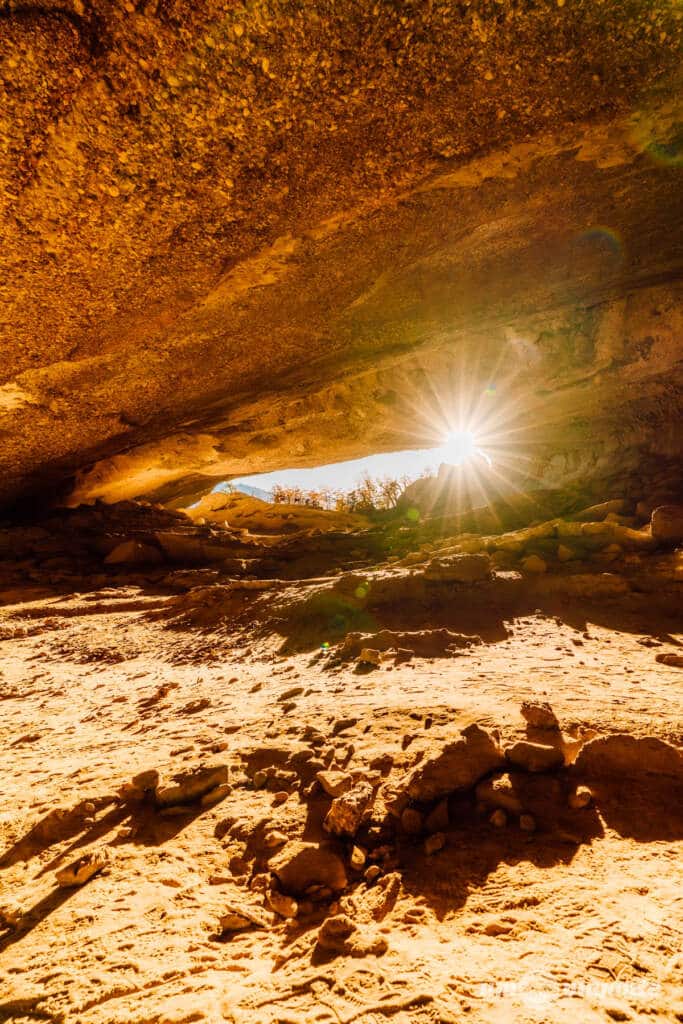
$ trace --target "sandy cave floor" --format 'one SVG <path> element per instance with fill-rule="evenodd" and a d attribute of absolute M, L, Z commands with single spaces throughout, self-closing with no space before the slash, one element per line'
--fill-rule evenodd
<path fill-rule="evenodd" d="M 295 792 L 280 806 L 270 790 L 253 790 L 243 771 L 248 759 L 287 749 L 311 726 L 329 736 L 336 763 L 353 768 L 389 751 L 398 767 L 411 765 L 426 742 L 473 718 L 510 736 L 521 732 L 520 700 L 548 698 L 563 725 L 658 736 L 680 743 L 683 725 L 683 670 L 655 662 L 656 651 L 677 649 L 683 636 L 594 625 L 583 608 L 571 624 L 539 612 L 504 624 L 510 635 L 448 659 L 422 660 L 361 674 L 349 665 L 331 672 L 310 652 L 285 659 L 266 646 L 232 649 L 222 640 L 209 664 L 192 664 L 193 636 L 147 620 L 146 608 L 164 600 L 131 590 L 50 599 L 51 617 L 32 619 L 34 634 L 2 643 L 0 734 L 6 757 L 3 776 L 1 902 L 22 912 L 22 925 L 1 940 L 0 1020 L 98 1022 L 234 1021 L 238 1022 L 523 1021 L 683 1020 L 683 818 L 677 805 L 665 816 L 596 821 L 593 836 L 524 834 L 514 827 L 498 830 L 485 821 L 450 829 L 446 849 L 429 858 L 415 839 L 399 843 L 400 885 L 379 889 L 359 884 L 345 901 L 389 943 L 385 955 L 341 956 L 317 964 L 311 940 L 324 916 L 219 937 L 218 921 L 229 899 L 246 891 L 243 858 L 251 836 L 267 826 L 297 837 L 307 828 L 307 807 Z M 157 819 L 127 839 L 128 810 L 102 800 L 138 771 L 152 767 L 168 772 L 206 761 L 227 760 L 234 789 L 220 804 L 185 817 Z M 54 872 L 79 854 L 105 845 L 113 856 L 109 868 L 80 889 L 55 888 Z M 41 838 L 30 830 L 58 807 L 73 808 L 90 799 L 97 807 Z M 4 622 L 24 616 L 31 603 L 5 609 Z M 284 706 L 277 700 L 295 686 L 305 688 Z M 357 720 L 333 736 L 335 721 Z"/>

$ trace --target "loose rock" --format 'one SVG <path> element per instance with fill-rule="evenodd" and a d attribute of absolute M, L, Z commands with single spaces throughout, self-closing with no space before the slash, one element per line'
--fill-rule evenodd
<path fill-rule="evenodd" d="M 534 743 L 527 741 L 520 741 L 505 750 L 505 755 L 508 761 L 518 767 L 531 772 L 539 772 L 548 771 L 558 768 L 564 764 L 564 756 L 562 750 L 549 745 Z"/>
<path fill-rule="evenodd" d="M 284 845 L 289 840 L 286 834 L 280 831 L 275 830 L 265 834 L 264 843 L 267 848 L 274 849 Z"/>
<path fill-rule="evenodd" d="M 587 786 L 578 786 L 575 791 L 570 794 L 568 798 L 568 806 L 573 809 L 582 809 L 589 806 L 592 801 L 592 792 Z"/>
<path fill-rule="evenodd" d="M 201 766 L 190 771 L 177 774 L 173 776 L 173 784 L 159 785 L 155 788 L 155 797 L 158 807 L 167 807 L 188 804 L 200 799 L 207 793 L 219 786 L 227 784 L 228 780 L 228 767 L 224 764 L 210 766 Z"/>
<path fill-rule="evenodd" d="M 273 889 L 268 892 L 266 897 L 268 904 L 273 911 L 282 917 L 290 919 L 297 916 L 299 908 L 297 901 L 285 894 Z"/>
<path fill-rule="evenodd" d="M 683 668 L 683 655 L 674 653 L 663 653 L 656 655 L 655 661 L 670 667 L 678 667 Z"/>
<path fill-rule="evenodd" d="M 359 871 L 363 869 L 365 865 L 367 857 L 365 850 L 361 847 L 354 845 L 349 859 L 351 867 L 355 870 Z"/>
<path fill-rule="evenodd" d="M 476 787 L 475 794 L 478 801 L 485 806 L 495 809 L 499 808 L 514 814 L 520 814 L 522 810 L 522 804 L 515 791 L 514 784 L 510 774 L 505 773 L 494 777 L 483 780 Z"/>
<path fill-rule="evenodd" d="M 317 772 L 316 777 L 326 794 L 333 798 L 339 797 L 352 788 L 353 784 L 353 778 L 350 773 L 331 770 Z"/>
<path fill-rule="evenodd" d="M 84 855 L 65 867 L 56 872 L 56 881 L 60 887 L 73 887 L 82 886 L 103 869 L 108 863 L 108 858 L 104 852 L 95 852 Z"/>
<path fill-rule="evenodd" d="M 521 706 L 521 714 L 529 726 L 540 729 L 555 730 L 559 730 L 559 722 L 550 704 L 545 702 L 524 701 Z"/>
<path fill-rule="evenodd" d="M 272 919 L 267 912 L 257 906 L 239 903 L 229 905 L 220 919 L 220 925 L 223 932 L 231 932 L 253 927 L 266 928 L 271 925 Z"/>
<path fill-rule="evenodd" d="M 232 787 L 227 783 L 218 786 L 208 792 L 201 798 L 200 803 L 202 807 L 211 807 L 223 800 L 232 792 Z"/>
<path fill-rule="evenodd" d="M 374 796 L 374 791 L 368 783 L 362 782 L 357 784 L 350 790 L 333 800 L 324 823 L 325 830 L 337 836 L 354 836 L 360 827 L 370 809 Z"/>
<path fill-rule="evenodd" d="M 303 896 L 311 886 L 325 886 L 336 892 L 344 890 L 348 882 L 345 866 L 335 847 L 331 844 L 318 844 L 300 841 L 290 843 L 270 860 L 269 868 L 278 879 L 283 890 L 296 896 Z"/>

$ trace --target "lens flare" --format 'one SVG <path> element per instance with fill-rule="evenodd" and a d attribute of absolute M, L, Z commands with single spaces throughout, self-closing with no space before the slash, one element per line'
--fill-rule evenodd
<path fill-rule="evenodd" d="M 577 240 L 579 244 L 589 246 L 597 253 L 603 252 L 616 261 L 622 261 L 624 257 L 624 249 L 622 237 L 617 231 L 605 225 L 595 225 L 578 236 Z"/>
<path fill-rule="evenodd" d="M 652 162 L 661 167 L 677 168 L 683 165 L 683 131 L 679 123 L 669 123 L 661 120 L 651 112 L 644 110 L 637 113 L 631 129 L 631 142 L 638 150 L 646 155 Z"/>
<path fill-rule="evenodd" d="M 475 453 L 477 448 L 476 441 L 474 434 L 471 430 L 454 430 L 449 433 L 442 448 L 443 456 L 446 461 L 452 464 L 459 464 L 472 457 Z"/>
<path fill-rule="evenodd" d="M 493 465 L 490 457 L 482 448 L 478 441 L 476 433 L 470 429 L 457 429 L 449 432 L 443 445 L 435 452 L 446 464 L 454 466 L 462 466 L 476 458 L 483 459 L 488 466 Z"/>

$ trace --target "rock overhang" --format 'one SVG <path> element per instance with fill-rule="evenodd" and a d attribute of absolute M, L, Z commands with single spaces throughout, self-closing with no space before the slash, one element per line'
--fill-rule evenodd
<path fill-rule="evenodd" d="M 11 46 L 2 71 L 10 116 L 25 134 L 5 130 L 6 356 L 1 398 L 3 501 L 58 486 L 71 501 L 194 494 L 231 475 L 438 443 L 439 412 L 464 385 L 476 395 L 496 378 L 496 401 L 508 401 L 511 430 L 531 454 L 530 475 L 552 482 L 605 472 L 617 457 L 630 469 L 651 454 L 680 458 L 682 221 L 679 85 L 674 76 L 681 32 L 680 10 L 671 5 L 482 3 L 355 6 L 311 11 L 289 3 L 223 9 L 183 4 L 128 10 L 8 6 L 0 25 Z M 42 91 L 28 104 L 28 78 L 42 69 Z M 63 60 L 48 65 L 47 36 Z"/>

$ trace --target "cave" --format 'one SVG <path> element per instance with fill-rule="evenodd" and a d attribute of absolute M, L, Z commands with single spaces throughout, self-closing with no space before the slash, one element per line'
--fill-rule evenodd
<path fill-rule="evenodd" d="M 0 1022 L 65 1024 L 402 1024 L 683 1020 L 683 11 L 680 0 L 158 0 L 4 0 L 0 5 L 0 728 L 4 798 L 0 810 Z"/>

